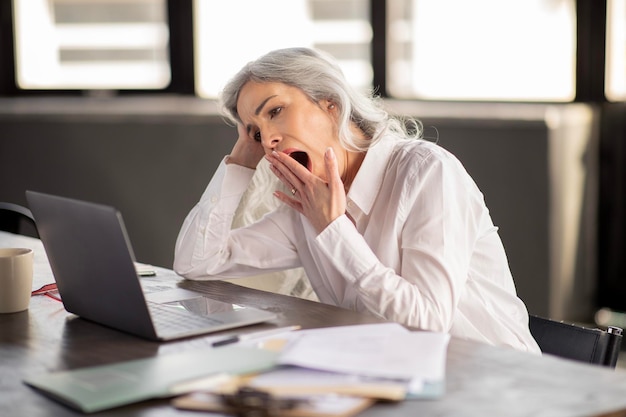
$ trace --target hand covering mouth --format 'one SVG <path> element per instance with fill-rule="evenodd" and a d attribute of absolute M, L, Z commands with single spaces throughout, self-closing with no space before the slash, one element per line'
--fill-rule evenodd
<path fill-rule="evenodd" d="M 307 153 L 303 151 L 294 151 L 287 154 L 299 163 L 308 170 L 311 171 L 311 163 L 310 158 L 309 158 Z"/>

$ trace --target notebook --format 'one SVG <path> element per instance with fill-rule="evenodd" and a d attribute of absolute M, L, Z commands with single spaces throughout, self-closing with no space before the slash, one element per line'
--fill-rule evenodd
<path fill-rule="evenodd" d="M 197 297 L 186 296 L 184 301 L 162 303 L 148 300 L 143 291 L 135 266 L 134 254 L 120 212 L 114 207 L 27 190 L 26 196 L 51 267 L 64 306 L 67 311 L 88 320 L 151 340 L 161 341 L 170 340 L 250 325 L 274 319 L 277 315 L 267 311 L 225 303 L 197 292 Z"/>
<path fill-rule="evenodd" d="M 88 413 L 96 412 L 155 398 L 165 398 L 187 393 L 198 387 L 210 386 L 214 383 L 218 384 L 223 381 L 236 380 L 236 376 L 266 371 L 274 367 L 278 353 L 252 347 L 231 345 L 216 349 L 193 349 L 166 355 L 160 354 L 153 357 L 69 370 L 50 372 L 26 376 L 24 382 L 52 398 L 75 409 Z"/>

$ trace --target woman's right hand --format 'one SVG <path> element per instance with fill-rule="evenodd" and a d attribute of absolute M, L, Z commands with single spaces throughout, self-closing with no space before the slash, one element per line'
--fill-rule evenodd
<path fill-rule="evenodd" d="M 249 135 L 244 126 L 239 123 L 237 125 L 238 138 L 229 156 L 226 161 L 228 163 L 232 163 L 253 169 L 255 169 L 260 161 L 264 156 L 265 152 L 260 142 L 256 141 Z"/>

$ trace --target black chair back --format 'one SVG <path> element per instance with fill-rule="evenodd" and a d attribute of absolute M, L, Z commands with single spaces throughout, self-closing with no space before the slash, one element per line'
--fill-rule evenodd
<path fill-rule="evenodd" d="M 622 341 L 622 329 L 617 327 L 610 327 L 606 330 L 595 328 L 589 328 L 530 315 L 529 320 L 530 330 L 543 353 L 583 362 L 615 368 L 617 363 Z"/>
<path fill-rule="evenodd" d="M 0 202 L 0 230 L 16 234 L 26 235 L 32 237 L 39 237 L 38 234 L 35 221 L 30 209 L 17 204 L 5 202 Z"/>

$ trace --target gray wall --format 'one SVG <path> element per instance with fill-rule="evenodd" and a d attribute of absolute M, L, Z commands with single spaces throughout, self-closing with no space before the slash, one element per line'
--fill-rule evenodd
<path fill-rule="evenodd" d="M 208 182 L 215 167 L 232 146 L 231 137 L 234 132 L 219 119 L 214 117 L 196 118 L 178 117 L 100 120 L 96 117 L 69 118 L 63 117 L 27 117 L 9 118 L 0 118 L 0 200 L 25 204 L 24 190 L 30 189 L 113 205 L 122 212 L 138 260 L 169 268 L 172 263 L 175 237 L 187 212 L 195 203 Z"/>
<path fill-rule="evenodd" d="M 0 200 L 25 204 L 24 190 L 30 189 L 113 205 L 122 211 L 138 261 L 169 267 L 172 263 L 175 238 L 186 213 L 195 204 L 220 160 L 231 148 L 235 133 L 220 117 L 202 112 L 185 111 L 171 112 L 141 112 L 107 111 L 105 115 L 90 111 L 29 111 L 12 107 L 0 113 Z M 549 183 L 548 176 L 548 131 L 543 121 L 432 117 L 425 117 L 426 135 L 432 136 L 429 126 L 436 127 L 439 144 L 456 154 L 480 186 L 506 247 L 518 291 L 532 313 L 547 314 L 549 293 L 548 224 Z"/>

